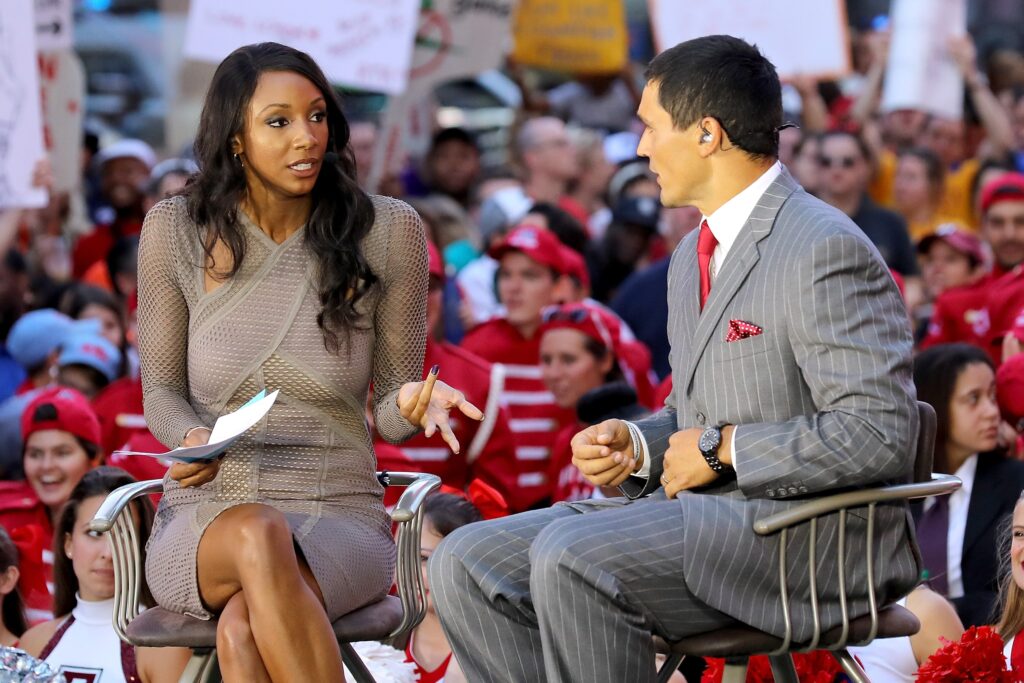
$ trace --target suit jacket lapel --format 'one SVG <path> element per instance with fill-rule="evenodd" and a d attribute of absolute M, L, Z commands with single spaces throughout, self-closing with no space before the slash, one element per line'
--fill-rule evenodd
<path fill-rule="evenodd" d="M 769 235 L 777 215 L 783 203 L 798 186 L 784 168 L 781 173 L 761 197 L 741 230 L 713 284 L 704 310 L 700 312 L 688 358 L 683 384 L 685 391 L 689 393 L 692 380 L 700 359 L 726 309 L 760 258 L 758 243 Z M 692 285 L 683 298 L 699 301 L 699 276 L 695 253 L 692 258 L 691 278 L 687 279 L 687 285 Z"/>
<path fill-rule="evenodd" d="M 968 503 L 968 510 L 965 531 L 962 557 L 967 557 L 974 543 L 983 536 L 982 531 L 994 522 L 999 512 L 999 507 L 1005 496 L 999 494 L 1003 484 L 998 475 L 998 460 L 990 455 L 979 455 L 975 475 L 971 498 Z M 973 491 L 987 491 L 989 495 L 973 495 Z"/>

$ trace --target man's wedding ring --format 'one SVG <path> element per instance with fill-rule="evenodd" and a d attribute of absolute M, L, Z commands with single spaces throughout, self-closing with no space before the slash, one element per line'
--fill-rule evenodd
<path fill-rule="evenodd" d="M 662 485 L 666 485 L 670 482 L 668 478 L 664 473 L 660 478 Z"/>

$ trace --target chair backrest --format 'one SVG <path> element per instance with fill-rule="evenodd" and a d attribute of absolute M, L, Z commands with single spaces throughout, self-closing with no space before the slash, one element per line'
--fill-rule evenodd
<path fill-rule="evenodd" d="M 919 429 L 913 473 L 913 482 L 925 482 L 931 480 L 935 445 L 937 418 L 934 408 L 930 404 L 917 400 L 919 419 Z"/>

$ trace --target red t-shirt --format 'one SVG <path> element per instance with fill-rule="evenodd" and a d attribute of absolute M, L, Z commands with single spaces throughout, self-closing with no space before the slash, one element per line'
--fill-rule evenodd
<path fill-rule="evenodd" d="M 52 619 L 53 599 L 52 591 L 53 579 L 53 558 L 54 532 L 47 509 L 39 500 L 31 486 L 25 481 L 0 481 L 0 525 L 5 528 L 18 548 L 20 577 L 18 584 L 29 621 L 32 625 Z"/>
<path fill-rule="evenodd" d="M 118 237 L 137 235 L 141 232 L 142 224 L 140 220 L 127 219 L 117 221 L 113 224 L 107 225 L 96 225 L 93 232 L 79 237 L 73 249 L 72 258 L 73 275 L 75 279 L 81 279 L 95 262 L 104 260 L 116 241 Z"/>
<path fill-rule="evenodd" d="M 523 511 L 543 502 L 551 496 L 553 485 L 549 478 L 551 450 L 556 433 L 563 425 L 575 422 L 573 410 L 559 408 L 554 401 L 554 397 L 542 381 L 539 360 L 540 334 L 526 340 L 506 319 L 498 318 L 479 325 L 467 334 L 461 346 L 490 362 L 503 364 L 505 374 L 502 403 L 508 407 L 510 426 L 516 442 L 514 457 L 506 463 L 495 463 L 491 471 L 497 471 L 503 485 L 496 486 L 506 497 L 511 513 Z"/>
<path fill-rule="evenodd" d="M 976 283 L 949 289 L 940 294 L 936 299 L 925 337 L 920 344 L 920 348 L 925 349 L 939 344 L 961 342 L 984 346 L 991 329 L 991 323 L 989 309 L 989 290 L 993 283 L 990 275 Z"/>

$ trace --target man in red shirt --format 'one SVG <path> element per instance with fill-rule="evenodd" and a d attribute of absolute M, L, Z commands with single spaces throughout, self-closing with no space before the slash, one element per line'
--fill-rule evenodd
<path fill-rule="evenodd" d="M 475 354 L 436 338 L 443 312 L 444 265 L 436 247 L 428 242 L 429 266 L 430 275 L 427 310 L 427 339 L 423 372 L 424 379 L 434 365 L 439 365 L 441 374 L 446 381 L 462 390 L 468 401 L 484 410 L 485 418 L 480 422 L 453 415 L 451 419 L 452 428 L 463 450 L 456 455 L 438 438 L 427 439 L 421 431 L 398 447 L 384 447 L 379 437 L 375 442 L 379 470 L 426 472 L 438 475 L 444 484 L 460 490 L 465 489 L 472 478 L 480 477 L 503 493 L 509 484 L 505 470 L 515 457 L 513 436 L 510 430 L 507 412 L 499 403 L 505 373 L 500 365 L 492 365 Z M 387 504 L 397 503 L 397 492 L 385 499 Z"/>
<path fill-rule="evenodd" d="M 79 238 L 73 250 L 73 276 L 80 279 L 93 264 L 106 258 L 107 254 L 119 238 L 139 234 L 145 214 L 145 192 L 156 157 L 152 149 L 141 140 L 123 139 L 110 145 L 100 151 L 94 162 L 99 171 L 102 197 L 109 207 L 109 213 L 92 232 Z"/>
<path fill-rule="evenodd" d="M 938 297 L 927 335 L 921 346 L 926 347 L 939 343 L 959 341 L 972 343 L 986 348 L 998 364 L 1000 357 L 998 343 L 1024 305 L 1024 189 L 1024 174 L 1007 173 L 991 181 L 982 188 L 980 203 L 982 213 L 981 236 L 990 245 L 994 259 L 992 272 L 972 285 L 950 289 Z"/>
<path fill-rule="evenodd" d="M 498 487 L 506 497 L 511 511 L 516 512 L 547 504 L 553 486 L 548 471 L 552 444 L 559 429 L 574 419 L 572 412 L 558 407 L 542 381 L 539 348 L 543 308 L 562 299 L 568 286 L 560 241 L 551 232 L 524 224 L 491 249 L 491 256 L 500 262 L 497 283 L 499 300 L 507 309 L 506 316 L 493 319 L 474 328 L 463 340 L 462 347 L 490 361 L 504 365 L 505 379 L 502 403 L 508 406 L 511 430 L 516 440 L 515 456 L 502 466 L 503 485 Z"/>

